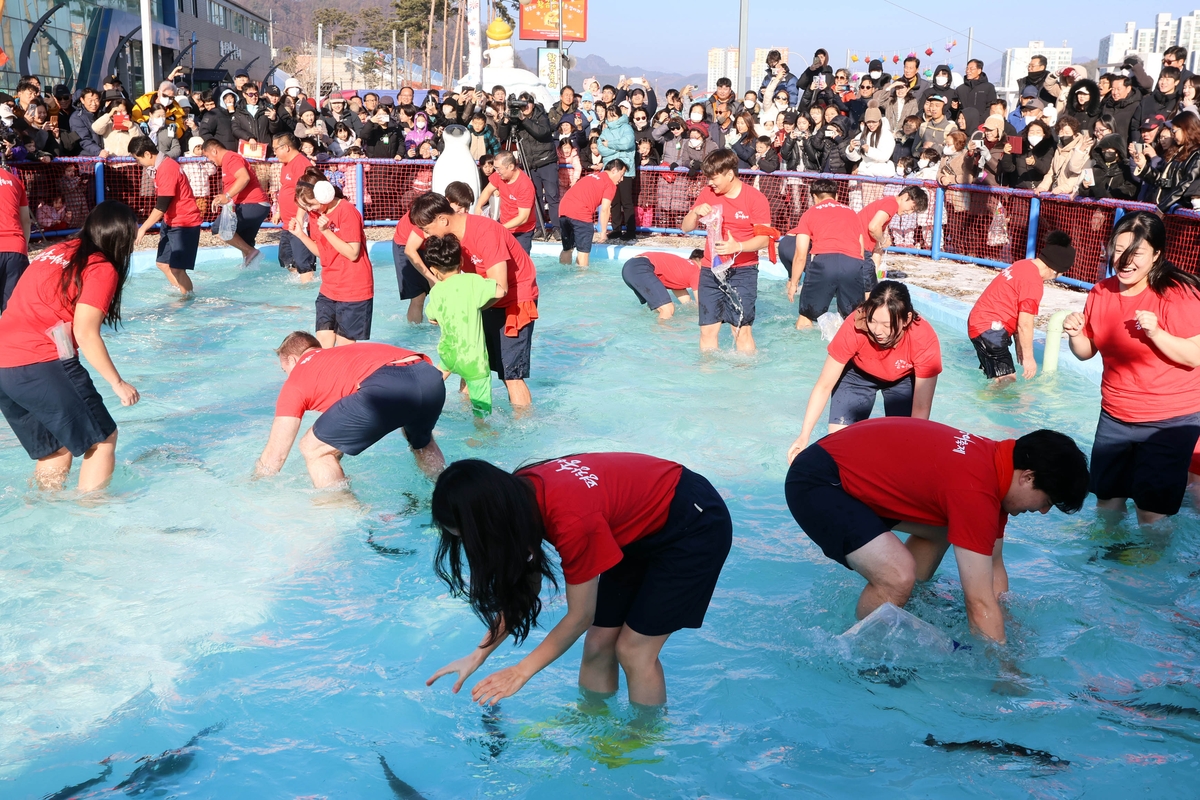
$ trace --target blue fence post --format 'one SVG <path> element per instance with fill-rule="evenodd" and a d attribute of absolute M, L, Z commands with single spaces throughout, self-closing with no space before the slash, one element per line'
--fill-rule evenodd
<path fill-rule="evenodd" d="M 1026 259 L 1032 259 L 1036 258 L 1037 254 L 1036 248 L 1038 235 L 1038 229 L 1040 217 L 1040 200 L 1036 195 L 1030 199 L 1029 219 L 1026 248 Z"/>
<path fill-rule="evenodd" d="M 364 165 L 360 162 L 355 165 L 356 182 L 355 201 L 355 205 L 361 217 L 364 213 Z"/>
<path fill-rule="evenodd" d="M 1125 213 L 1125 209 L 1122 207 L 1117 207 L 1114 212 L 1113 223 L 1114 227 L 1123 217 Z"/>
<path fill-rule="evenodd" d="M 94 165 L 95 179 L 95 197 L 97 205 L 105 201 L 104 165 L 104 161 L 99 161 Z"/>
<path fill-rule="evenodd" d="M 933 223 L 933 227 L 931 239 L 931 258 L 934 260 L 940 260 L 942 255 L 942 245 L 945 193 L 943 187 L 938 186 L 936 190 L 935 197 Z"/>

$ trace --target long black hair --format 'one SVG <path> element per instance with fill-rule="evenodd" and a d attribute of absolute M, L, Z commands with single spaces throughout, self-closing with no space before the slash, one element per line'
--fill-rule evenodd
<path fill-rule="evenodd" d="M 532 482 L 481 460 L 469 459 L 451 463 L 438 478 L 432 495 L 432 517 L 441 534 L 434 565 L 436 575 L 448 585 L 452 595 L 466 598 L 474 612 L 489 629 L 488 645 L 493 644 L 503 635 L 512 635 L 517 643 L 523 642 L 537 622 L 542 606 L 539 596 L 543 578 L 558 586 L 544 549 L 544 526 Z M 468 580 L 463 575 L 463 553 L 470 571 Z"/>
<path fill-rule="evenodd" d="M 877 341 L 880 347 L 887 349 L 897 346 L 907 327 L 922 319 L 913 306 L 907 285 L 894 280 L 883 280 L 876 285 L 866 300 L 859 306 L 865 331 L 874 339 L 874 335 L 865 327 L 878 309 L 885 308 L 889 315 L 892 333 L 887 341 Z"/>
<path fill-rule="evenodd" d="M 1156 214 L 1140 211 L 1124 215 L 1114 228 L 1108 242 L 1108 250 L 1111 260 L 1111 268 L 1114 274 L 1128 264 L 1143 242 L 1147 243 L 1157 255 L 1148 273 L 1148 286 L 1161 297 L 1170 288 L 1188 289 L 1200 295 L 1200 277 L 1179 269 L 1167 260 L 1165 253 L 1167 235 L 1164 222 Z M 1119 257 L 1113 258 L 1117 237 L 1127 233 L 1132 234 L 1132 239 Z"/>
<path fill-rule="evenodd" d="M 65 306 L 74 309 L 82 290 L 84 272 L 92 255 L 99 254 L 109 262 L 117 272 L 118 279 L 114 295 L 102 323 L 114 326 L 120 321 L 121 296 L 127 278 L 138 229 L 138 217 L 132 208 L 119 201 L 107 200 L 97 205 L 89 214 L 81 230 L 72 238 L 80 243 L 62 271 L 60 291 Z"/>

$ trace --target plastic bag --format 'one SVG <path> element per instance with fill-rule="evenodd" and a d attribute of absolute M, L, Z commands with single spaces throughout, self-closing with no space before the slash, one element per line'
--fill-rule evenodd
<path fill-rule="evenodd" d="M 831 342 L 838 332 L 844 320 L 838 311 L 829 311 L 819 317 L 816 321 L 819 330 L 824 341 Z"/>
<path fill-rule="evenodd" d="M 716 244 L 722 241 L 723 225 L 723 206 L 718 205 L 712 208 L 710 212 L 698 221 L 706 226 L 707 236 L 707 250 L 711 258 L 711 269 L 714 275 L 718 280 L 722 280 L 733 264 L 733 258 L 720 257 L 716 251 Z"/>
<path fill-rule="evenodd" d="M 903 657 L 909 659 L 952 654 L 956 648 L 954 641 L 939 629 L 890 603 L 886 603 L 838 637 L 849 643 L 856 655 L 873 660 L 895 661 Z"/>
<path fill-rule="evenodd" d="M 77 353 L 73 335 L 73 326 L 71 322 L 60 321 L 45 332 L 55 345 L 59 359 L 65 361 L 76 357 Z"/>
<path fill-rule="evenodd" d="M 237 224 L 236 213 L 232 203 L 228 203 L 221 207 L 216 223 L 218 235 L 223 241 L 230 241 L 235 236 Z"/>
<path fill-rule="evenodd" d="M 1007 218 L 1003 205 L 998 203 L 993 211 L 986 238 L 986 245 L 993 247 L 1002 247 L 1010 243 L 1007 230 Z"/>

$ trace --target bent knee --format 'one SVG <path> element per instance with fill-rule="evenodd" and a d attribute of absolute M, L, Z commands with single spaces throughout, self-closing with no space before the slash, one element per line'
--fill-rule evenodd
<path fill-rule="evenodd" d="M 621 666 L 626 670 L 644 668 L 653 665 L 658 660 L 658 648 L 647 647 L 642 643 L 634 643 L 633 637 L 622 635 L 617 638 L 615 645 L 616 657 Z"/>

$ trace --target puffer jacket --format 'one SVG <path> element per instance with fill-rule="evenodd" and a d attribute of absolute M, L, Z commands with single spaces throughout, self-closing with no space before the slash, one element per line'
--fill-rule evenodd
<path fill-rule="evenodd" d="M 736 141 L 732 141 L 729 145 L 730 149 L 737 155 L 739 160 L 738 167 L 741 170 L 748 170 L 752 168 L 756 153 L 757 137 L 753 131 L 739 137 Z"/>
<path fill-rule="evenodd" d="M 1095 122 L 1099 119 L 1101 98 L 1098 84 L 1088 79 L 1078 80 L 1071 86 L 1063 107 L 1063 113 L 1078 120 L 1082 126 L 1082 130 L 1090 134 L 1093 130 Z M 1087 88 L 1089 95 L 1089 100 L 1086 106 L 1081 106 L 1077 103 L 1076 92 L 1079 88 Z"/>
<path fill-rule="evenodd" d="M 1100 111 L 1112 115 L 1114 119 L 1114 133 L 1121 136 L 1126 146 L 1132 141 L 1140 141 L 1139 130 L 1142 119 L 1138 117 L 1141 95 L 1137 92 L 1132 90 L 1125 98 L 1119 101 L 1114 100 L 1111 93 L 1102 100 Z"/>
<path fill-rule="evenodd" d="M 1037 187 L 1037 191 L 1060 195 L 1074 196 L 1078 192 L 1084 171 L 1090 164 L 1093 141 L 1090 135 L 1084 132 L 1078 132 L 1069 143 L 1064 144 L 1060 141 L 1052 158 L 1050 167 Z"/>
<path fill-rule="evenodd" d="M 699 166 L 708 154 L 718 149 L 717 145 L 710 139 L 706 138 L 699 149 L 694 149 L 689 146 L 688 139 L 682 137 L 667 141 L 663 147 L 662 163 L 669 165 L 699 170 Z"/>
<path fill-rule="evenodd" d="M 985 73 L 981 73 L 980 78 L 973 80 L 966 78 L 956 91 L 957 95 L 963 108 L 974 108 L 981 119 L 989 114 L 990 104 L 997 99 L 995 88 Z"/>
<path fill-rule="evenodd" d="M 103 149 L 108 151 L 111 156 L 128 156 L 130 142 L 135 138 L 146 135 L 137 124 L 131 124 L 128 130 L 124 131 L 116 130 L 113 124 L 111 112 L 107 112 L 97 117 L 92 126 L 93 131 L 103 139 Z"/>
<path fill-rule="evenodd" d="M 1114 134 L 1110 134 L 1099 141 L 1099 145 L 1093 149 L 1092 172 L 1093 186 L 1081 189 L 1080 195 L 1096 199 L 1132 200 L 1136 198 L 1140 188 L 1129 167 L 1129 160 L 1122 151 L 1122 138 Z M 1099 153 L 1105 149 L 1117 151 L 1117 158 L 1111 162 L 1105 162 Z"/>
<path fill-rule="evenodd" d="M 1179 106 L 1179 100 L 1176 94 L 1168 96 L 1156 87 L 1154 91 L 1144 96 L 1140 102 L 1137 117 L 1139 124 L 1146 119 L 1162 116 L 1164 120 L 1170 120 L 1177 113 Z"/>
<path fill-rule="evenodd" d="M 509 123 L 500 123 L 497 128 L 497 138 L 501 141 L 507 141 L 514 129 L 529 170 L 534 170 L 557 162 L 557 142 L 554 129 L 546 112 L 540 104 L 534 103 L 532 113 L 526 118 L 512 118 Z M 632 158 L 629 163 L 632 171 Z"/>
<path fill-rule="evenodd" d="M 858 134 L 847 144 L 844 153 L 848 163 L 858 163 L 857 174 L 865 176 L 890 177 L 895 176 L 895 167 L 891 159 L 896 142 L 885 118 L 881 123 L 878 145 L 862 150 L 863 145 L 869 140 L 870 134 L 865 127 L 865 123 Z M 850 147 L 853 142 L 860 142 L 860 148 L 852 150 Z"/>
<path fill-rule="evenodd" d="M 813 86 L 815 80 L 819 75 L 824 77 L 825 90 L 831 88 L 834 84 L 834 72 L 832 66 L 827 63 L 819 67 L 810 64 L 797 78 L 797 87 L 802 93 L 798 106 L 803 109 L 809 108 L 816 100 L 821 91 Z"/>
<path fill-rule="evenodd" d="M 840 116 L 834 118 L 831 122 L 823 126 L 805 142 L 805 153 L 807 158 L 821 173 L 838 174 L 849 174 L 849 169 L 844 156 L 844 148 L 848 141 L 849 133 L 849 124 L 846 118 Z"/>
<path fill-rule="evenodd" d="M 1163 212 L 1167 212 L 1192 196 L 1200 196 L 1200 149 L 1192 151 L 1185 159 L 1158 159 L 1155 166 L 1148 161 L 1146 165 L 1137 175 L 1146 190 L 1145 200 L 1158 206 Z"/>
<path fill-rule="evenodd" d="M 760 102 L 765 103 L 772 101 L 774 94 L 781 89 L 788 91 L 789 105 L 793 107 L 797 106 L 800 100 L 800 88 L 798 82 L 798 77 L 789 71 L 783 76 L 777 80 L 772 70 L 768 69 L 760 87 L 759 96 Z M 770 85 L 775 82 L 774 88 Z"/>
<path fill-rule="evenodd" d="M 633 178 L 636 172 L 636 149 L 634 132 L 627 116 L 621 116 L 606 121 L 600 135 L 598 146 L 605 165 L 609 164 L 613 159 L 619 158 L 629 167 L 625 177 Z"/>
<path fill-rule="evenodd" d="M 1013 177 L 1013 187 L 1024 189 L 1033 189 L 1037 187 L 1050 169 L 1056 150 L 1055 142 L 1052 136 L 1048 135 L 1035 147 L 1030 145 L 1027 137 L 1028 129 L 1026 129 L 1022 153 L 1013 155 L 1013 162 L 1015 166 L 1015 173 Z M 1028 163 L 1029 155 L 1033 155 L 1033 164 Z"/>
<path fill-rule="evenodd" d="M 926 100 L 934 94 L 941 94 L 946 97 L 947 103 L 943 112 L 949 117 L 951 113 L 950 101 L 957 97 L 955 90 L 951 87 L 953 75 L 950 67 L 944 63 L 934 69 L 932 80 L 926 89 L 920 94 L 919 103 L 923 113 Z"/>

